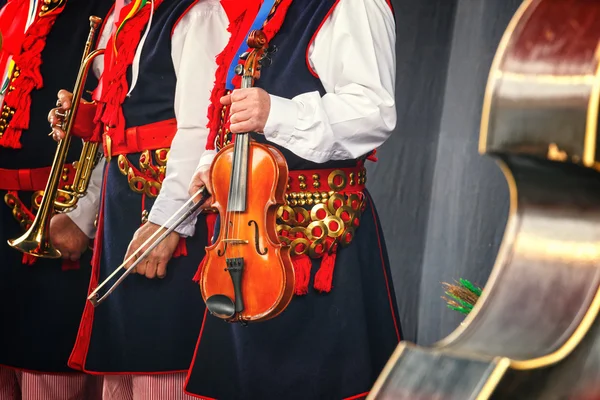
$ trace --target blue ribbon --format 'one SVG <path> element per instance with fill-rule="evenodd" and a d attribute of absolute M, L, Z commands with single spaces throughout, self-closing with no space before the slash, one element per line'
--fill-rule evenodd
<path fill-rule="evenodd" d="M 234 77 L 236 76 L 235 71 L 236 66 L 239 64 L 239 59 L 242 54 L 248 49 L 247 40 L 250 33 L 254 30 L 258 30 L 262 28 L 276 0 L 265 0 L 262 5 L 251 27 L 240 46 L 235 55 L 229 68 L 227 77 L 226 82 L 226 87 L 229 91 L 235 89 L 232 82 Z"/>

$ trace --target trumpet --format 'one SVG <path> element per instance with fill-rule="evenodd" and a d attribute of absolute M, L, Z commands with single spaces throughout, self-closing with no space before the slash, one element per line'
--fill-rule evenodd
<path fill-rule="evenodd" d="M 98 143 L 85 142 L 78 162 L 74 163 L 76 171 L 72 185 L 62 189 L 58 187 L 62 174 L 71 140 L 71 132 L 74 124 L 74 120 L 82 98 L 86 80 L 93 61 L 97 57 L 104 54 L 104 49 L 92 50 L 97 32 L 102 21 L 100 17 L 90 16 L 90 31 L 86 43 L 73 93 L 73 102 L 70 110 L 66 111 L 62 125 L 65 135 L 58 144 L 49 176 L 39 208 L 29 229 L 19 238 L 8 240 L 10 246 L 24 253 L 41 258 L 61 258 L 61 252 L 52 245 L 49 235 L 49 225 L 54 212 L 63 212 L 75 207 L 79 198 L 85 195 L 91 178 L 92 169 L 96 166 Z"/>

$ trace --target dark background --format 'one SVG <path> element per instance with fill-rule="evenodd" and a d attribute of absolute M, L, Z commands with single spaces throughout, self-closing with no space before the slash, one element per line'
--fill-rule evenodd
<path fill-rule="evenodd" d="M 484 286 L 492 268 L 504 230 L 508 212 L 508 187 L 499 169 L 491 158 L 478 153 L 479 129 L 484 92 L 491 63 L 504 30 L 520 4 L 521 0 L 392 0 L 395 9 L 397 29 L 397 71 L 396 92 L 398 124 L 390 139 L 378 151 L 379 162 L 369 164 L 368 186 L 378 207 L 386 237 L 405 340 L 428 345 L 448 335 L 463 319 L 461 314 L 447 309 L 441 297 L 444 293 L 440 282 L 451 282 L 462 277 Z"/>

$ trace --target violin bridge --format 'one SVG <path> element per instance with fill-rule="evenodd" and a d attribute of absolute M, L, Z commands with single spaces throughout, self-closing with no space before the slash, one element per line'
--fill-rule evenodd
<path fill-rule="evenodd" d="M 224 239 L 223 242 L 228 243 L 233 245 L 237 245 L 248 244 L 249 242 L 248 240 L 236 239 Z"/>

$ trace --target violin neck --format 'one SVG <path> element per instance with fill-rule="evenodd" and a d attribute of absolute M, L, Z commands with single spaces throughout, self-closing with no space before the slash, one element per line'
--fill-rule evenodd
<path fill-rule="evenodd" d="M 236 134 L 234 146 L 232 172 L 229 191 L 228 206 L 228 211 L 237 212 L 242 212 L 246 210 L 246 203 L 248 180 L 249 139 L 249 135 L 246 133 L 242 134 Z"/>
<path fill-rule="evenodd" d="M 248 174 L 249 145 L 249 133 L 237 133 L 235 139 L 234 146 L 232 172 L 229 191 L 228 206 L 228 211 L 237 212 L 244 212 L 246 209 Z M 242 76 L 241 88 L 249 88 L 253 87 L 253 81 L 252 77 Z"/>

